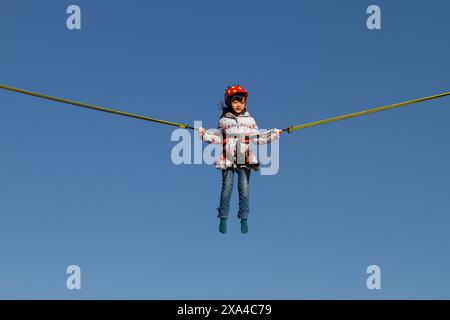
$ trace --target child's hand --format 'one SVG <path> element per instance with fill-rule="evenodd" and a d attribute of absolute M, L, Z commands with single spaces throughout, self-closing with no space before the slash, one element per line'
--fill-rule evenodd
<path fill-rule="evenodd" d="M 274 129 L 273 129 L 277 135 L 281 135 L 283 132 L 284 131 L 276 128 Z"/>
<path fill-rule="evenodd" d="M 204 134 L 206 131 L 206 129 L 202 127 L 201 126 L 198 130 L 200 134 Z"/>

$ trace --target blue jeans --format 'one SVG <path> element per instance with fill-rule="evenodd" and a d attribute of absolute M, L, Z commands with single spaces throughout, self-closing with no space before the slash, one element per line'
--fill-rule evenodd
<path fill-rule="evenodd" d="M 235 170 L 237 171 L 238 177 L 239 205 L 238 219 L 247 219 L 249 211 L 249 183 L 251 168 L 242 167 L 237 169 L 230 169 L 222 170 L 222 188 L 220 200 L 220 207 L 216 209 L 218 209 L 219 213 L 217 218 L 228 218 L 231 196 L 233 188 Z"/>

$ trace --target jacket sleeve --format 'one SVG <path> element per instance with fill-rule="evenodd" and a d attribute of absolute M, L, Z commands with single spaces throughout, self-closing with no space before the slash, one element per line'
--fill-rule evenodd
<path fill-rule="evenodd" d="M 208 130 L 203 134 L 199 133 L 198 136 L 199 134 L 200 139 L 206 142 L 216 144 L 222 144 L 223 138 L 222 132 L 223 132 L 221 121 L 219 120 L 217 129 L 213 130 L 215 129 Z"/>
<path fill-rule="evenodd" d="M 254 129 L 252 130 L 252 134 L 250 138 L 251 142 L 255 143 L 256 144 L 268 144 L 277 139 L 278 139 L 279 135 L 273 130 L 275 129 L 267 130 L 269 131 L 260 132 L 256 124 L 256 122 L 254 122 Z"/>

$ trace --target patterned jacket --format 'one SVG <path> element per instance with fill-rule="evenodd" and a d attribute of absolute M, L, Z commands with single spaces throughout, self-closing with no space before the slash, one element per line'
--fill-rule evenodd
<path fill-rule="evenodd" d="M 223 148 L 222 152 L 216 160 L 216 168 L 223 170 L 231 168 L 247 167 L 259 171 L 259 163 L 255 155 L 251 149 L 250 143 L 263 144 L 267 144 L 280 137 L 273 129 L 265 132 L 260 132 L 254 119 L 247 111 L 245 111 L 237 116 L 228 111 L 224 116 L 219 119 L 217 130 L 209 130 L 202 134 L 199 132 L 199 137 L 204 141 L 209 143 L 222 144 Z"/>

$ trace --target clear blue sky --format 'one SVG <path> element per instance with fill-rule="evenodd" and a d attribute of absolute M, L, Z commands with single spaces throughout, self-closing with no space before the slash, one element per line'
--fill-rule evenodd
<path fill-rule="evenodd" d="M 216 219 L 221 183 L 220 171 L 208 165 L 173 165 L 170 158 L 172 127 L 76 108 L 1 90 L 0 145 L 0 298 L 124 299 L 369 299 L 450 298 L 450 194 L 450 125 L 450 97 L 369 116 L 303 130 L 280 138 L 280 171 L 274 176 L 251 175 L 249 235 L 240 234 L 237 216 L 237 188 L 233 193 L 228 234 L 219 234 Z M 202 120 L 207 128 L 215 127 L 219 114 L 217 107 L 226 86 L 237 81 L 250 91 L 248 108 L 261 128 L 279 128 L 450 90 L 449 1 L 238 1 L 42 1 L 2 0 L 0 7 L 0 83 L 178 122 Z M 68 291 L 65 286 L 67 265 L 78 264 L 82 270 L 82 291 Z M 82 31 L 69 31 L 66 27 L 66 7 L 74 2 L 82 9 Z M 382 9 L 382 30 L 371 31 L 366 28 L 366 7 L 377 3 Z M 382 267 L 382 290 L 366 289 L 366 267 L 374 263 Z"/>

